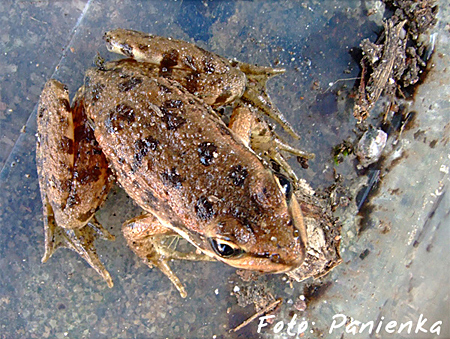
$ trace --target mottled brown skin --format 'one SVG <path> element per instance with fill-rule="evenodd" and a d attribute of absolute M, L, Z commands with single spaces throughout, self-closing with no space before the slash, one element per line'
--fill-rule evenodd
<path fill-rule="evenodd" d="M 118 29 L 105 33 L 104 39 L 110 51 L 121 54 L 139 61 L 157 65 L 159 75 L 166 77 L 171 77 L 173 71 L 177 72 L 176 80 L 191 93 L 203 100 L 206 104 L 216 107 L 229 103 L 242 96 L 245 88 L 246 80 L 245 74 L 238 69 L 230 65 L 228 61 L 224 58 L 187 42 L 148 34 L 131 30 Z"/>
<path fill-rule="evenodd" d="M 231 103 L 237 99 L 250 103 L 277 122 L 294 138 L 300 138 L 290 124 L 272 102 L 265 89 L 267 79 L 276 75 L 284 73 L 285 69 L 258 66 L 236 61 L 230 61 L 225 58 L 184 41 L 144 33 L 132 30 L 116 29 L 105 33 L 104 37 L 108 50 L 134 59 L 138 61 L 158 65 L 159 75 L 166 77 L 171 76 L 173 72 L 179 72 L 175 79 L 191 93 L 203 100 L 207 104 L 214 108 Z"/>
<path fill-rule="evenodd" d="M 87 73 L 88 82 L 85 86 L 86 101 L 91 103 L 85 107 L 94 124 L 96 138 L 111 164 L 121 185 L 134 200 L 146 211 L 156 214 L 163 223 L 178 232 L 187 234 L 200 249 L 209 249 L 208 238 L 220 238 L 235 243 L 247 253 L 238 259 L 220 259 L 238 267 L 245 267 L 251 262 L 252 268 L 268 272 L 288 270 L 302 260 L 303 243 L 294 233 L 298 222 L 290 214 L 284 197 L 270 170 L 266 169 L 255 155 L 240 142 L 213 111 L 177 83 L 164 78 L 150 78 L 133 64 L 123 60 L 116 69 L 115 63 L 109 64 L 107 71 L 91 69 Z M 97 97 L 94 103 L 90 97 L 93 91 Z M 95 88 L 103 87 L 103 95 L 98 93 Z M 123 83 L 136 83 L 124 89 Z"/>
<path fill-rule="evenodd" d="M 97 256 L 93 245 L 94 237 L 99 236 L 113 240 L 114 237 L 101 227 L 95 219 L 94 214 L 106 197 L 111 185 L 109 178 L 110 172 L 107 161 L 96 140 L 92 129 L 86 125 L 83 97 L 77 95 L 72 106 L 70 106 L 68 92 L 64 85 L 52 79 L 45 86 L 38 109 L 38 117 L 37 166 L 42 199 L 44 207 L 44 220 L 46 240 L 45 252 L 42 262 L 46 261 L 58 247 L 68 247 L 75 250 L 97 270 L 112 287 L 112 279 L 104 268 Z"/>
<path fill-rule="evenodd" d="M 110 186 L 108 178 L 110 173 L 106 159 L 95 139 L 93 131 L 86 123 L 86 116 L 82 97 L 76 97 L 71 108 L 67 90 L 57 81 L 52 80 L 47 83 L 42 95 L 41 104 L 38 110 L 38 168 L 42 185 L 46 188 L 45 192 L 53 207 L 56 218 L 70 229 L 82 228 L 96 210 L 97 206 L 92 206 L 91 199 L 100 205 L 105 198 Z M 54 152 L 49 153 L 50 148 Z M 56 103 L 57 107 L 51 105 Z"/>
<path fill-rule="evenodd" d="M 107 160 L 121 186 L 148 214 L 124 223 L 123 231 L 129 245 L 147 264 L 157 266 L 171 279 L 182 295 L 186 296 L 183 286 L 167 264 L 170 259 L 209 260 L 213 258 L 235 267 L 275 273 L 290 271 L 302 264 L 305 254 L 306 235 L 301 211 L 287 179 L 271 170 L 249 147 L 251 134 L 236 125 L 231 131 L 211 107 L 237 99 L 244 90 L 239 71 L 228 64 L 224 59 L 190 44 L 158 37 L 152 37 L 162 49 L 147 59 L 142 57 L 146 52 L 139 40 L 144 34 L 139 32 L 118 30 L 129 35 L 126 49 L 123 40 L 119 45 L 109 32 L 105 35 L 109 46 L 122 46 L 120 52 L 139 60 L 157 60 L 160 65 L 128 59 L 107 63 L 98 68 L 87 71 L 84 85 L 77 95 L 73 105 L 69 108 L 67 91 L 57 82 L 51 79 L 42 93 L 39 111 L 38 169 L 46 219 L 46 260 L 59 245 L 77 250 L 112 286 L 109 275 L 97 258 L 91 241 L 96 233 L 105 234 L 93 217 L 94 212 L 103 201 L 109 187 Z M 160 246 L 160 240 L 173 235 L 184 237 L 204 254 L 190 255 L 169 252 Z M 183 83 L 193 70 L 213 74 L 210 87 L 206 76 L 204 85 L 197 87 L 194 91 Z M 252 109 L 243 109 L 251 118 L 233 118 L 255 129 Z M 67 234 L 72 229 L 83 230 L 86 234 Z M 61 144 L 68 149 L 62 149 L 58 140 L 72 140 Z M 73 195 L 80 198 L 69 204 Z M 67 123 L 72 118 L 76 123 Z"/>

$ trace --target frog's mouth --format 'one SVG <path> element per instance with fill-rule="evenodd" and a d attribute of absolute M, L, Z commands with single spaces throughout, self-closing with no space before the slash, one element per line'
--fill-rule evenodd
<path fill-rule="evenodd" d="M 288 259 L 283 259 L 279 253 L 252 253 L 239 249 L 234 250 L 231 246 L 224 244 L 224 242 L 218 242 L 217 239 L 209 238 L 210 247 L 214 253 L 215 258 L 231 266 L 242 269 L 253 270 L 259 271 L 265 273 L 284 273 L 295 269 L 303 263 L 304 259 L 303 251 L 300 256 L 294 257 L 288 255 Z"/>
<path fill-rule="evenodd" d="M 294 259 L 284 260 L 281 257 L 278 253 L 270 254 L 244 253 L 237 258 L 223 258 L 222 256 L 218 256 L 217 259 L 231 266 L 242 269 L 252 270 L 259 271 L 263 273 L 282 273 L 290 271 L 295 269 L 302 264 L 304 260 L 304 256 L 301 256 Z"/>

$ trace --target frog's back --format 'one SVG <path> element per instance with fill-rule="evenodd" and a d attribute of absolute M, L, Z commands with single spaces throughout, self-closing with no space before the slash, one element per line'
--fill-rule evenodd
<path fill-rule="evenodd" d="M 120 183 L 141 206 L 151 205 L 151 195 L 157 195 L 158 202 L 173 200 L 173 195 L 182 195 L 187 204 L 196 204 L 195 198 L 200 196 L 199 190 L 222 196 L 244 186 L 242 176 L 241 172 L 250 171 L 255 167 L 263 171 L 263 166 L 253 153 L 238 140 L 210 107 L 191 94 L 176 82 L 162 77 L 154 76 L 152 65 L 141 63 L 122 63 L 117 67 L 111 67 L 106 70 L 92 69 L 87 72 L 85 94 L 88 114 L 94 122 L 96 137 L 109 160 L 112 164 Z M 144 190 L 149 190 L 147 198 L 138 192 L 135 197 L 133 192 Z"/>
<path fill-rule="evenodd" d="M 285 198 L 271 171 L 265 168 L 261 160 L 233 134 L 211 108 L 174 81 L 159 76 L 148 76 L 152 66 L 144 63 L 137 65 L 122 63 L 107 70 L 95 69 L 88 71 L 85 87 L 86 107 L 90 119 L 94 122 L 96 138 L 111 164 L 118 181 L 131 197 L 144 209 L 158 216 L 161 221 L 179 232 L 196 234 L 207 240 L 219 236 L 240 244 L 246 251 L 269 257 L 272 253 L 279 253 L 280 248 L 287 249 L 282 259 L 300 261 L 299 252 L 303 251 L 303 245 L 295 235 L 295 225 L 289 212 Z"/>

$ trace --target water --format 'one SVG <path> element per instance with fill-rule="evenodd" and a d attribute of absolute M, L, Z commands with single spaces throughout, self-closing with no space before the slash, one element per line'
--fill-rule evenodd
<path fill-rule="evenodd" d="M 102 41 L 103 32 L 113 28 L 129 28 L 190 41 L 226 57 L 257 64 L 284 67 L 288 72 L 271 80 L 268 86 L 271 98 L 303 137 L 295 145 L 315 153 L 317 157 L 306 171 L 293 162 L 296 172 L 316 189 L 322 189 L 333 183 L 333 169 L 342 174 L 348 197 L 354 197 L 369 179 L 366 175 L 358 176 L 351 156 L 336 167 L 331 150 L 336 144 L 354 136 L 355 123 L 348 94 L 360 70 L 349 52 L 364 38 L 374 39 L 381 23 L 379 15 L 366 16 L 366 6 L 376 6 L 379 2 L 337 1 L 318 2 L 266 1 L 123 1 L 103 2 L 91 0 L 75 2 L 6 2 L 0 5 L 6 27 L 2 35 L 0 121 L 1 152 L 0 247 L 0 338 L 259 338 L 291 338 L 287 324 L 295 314 L 297 324 L 308 324 L 305 338 L 387 338 L 433 338 L 436 334 L 414 333 L 421 314 L 428 319 L 423 327 L 429 331 L 434 322 L 442 320 L 439 338 L 450 337 L 448 315 L 450 310 L 448 260 L 450 199 L 448 192 L 450 162 L 448 148 L 450 116 L 447 67 L 449 34 L 442 23 L 435 29 L 438 33 L 433 69 L 416 95 L 411 109 L 417 112 L 416 119 L 385 160 L 376 194 L 362 214 L 358 216 L 354 199 L 336 212 L 343 224 L 341 249 L 344 262 L 321 281 L 307 284 L 322 287 L 320 296 L 308 298 L 304 313 L 293 308 L 293 301 L 305 294 L 305 283 L 288 284 L 281 275 L 260 278 L 268 290 L 285 301 L 275 319 L 275 326 L 258 329 L 258 319 L 237 333 L 228 332 L 254 313 L 253 307 L 240 308 L 231 292 L 237 287 L 246 286 L 232 268 L 219 263 L 173 263 L 174 270 L 187 287 L 188 298 L 184 300 L 162 274 L 143 265 L 127 247 L 120 233 L 120 224 L 140 212 L 122 190 L 115 188 L 98 216 L 102 223 L 112 227 L 117 242 L 97 241 L 97 250 L 116 284 L 111 290 L 74 252 L 59 249 L 46 265 L 40 263 L 44 246 L 40 198 L 35 165 L 36 104 L 43 85 L 50 76 L 64 82 L 73 94 L 81 84 L 84 72 L 92 64 L 97 52 L 106 59 L 118 58 L 107 52 Z M 335 314 L 342 314 L 365 323 L 371 321 L 384 324 L 379 333 L 354 335 L 339 327 L 329 333 Z M 411 334 L 389 334 L 384 326 L 392 320 L 402 323 L 412 320 Z M 441 5 L 441 23 L 448 17 L 448 10 Z M 337 315 L 336 323 L 344 318 Z"/>

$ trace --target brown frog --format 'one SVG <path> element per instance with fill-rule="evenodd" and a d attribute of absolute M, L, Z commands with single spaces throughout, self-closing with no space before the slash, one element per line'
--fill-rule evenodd
<path fill-rule="evenodd" d="M 235 267 L 272 273 L 293 271 L 303 263 L 307 238 L 301 210 L 293 191 L 295 175 L 281 155 L 281 150 L 302 156 L 310 156 L 285 144 L 258 115 L 261 111 L 275 119 L 291 134 L 296 134 L 271 102 L 265 91 L 266 79 L 282 70 L 230 61 L 189 43 L 128 30 L 119 29 L 105 34 L 108 49 L 126 55 L 128 59 L 105 63 L 87 71 L 84 85 L 79 89 L 70 106 L 68 90 L 56 80 L 48 81 L 41 95 L 38 113 L 37 165 L 44 209 L 45 243 L 44 263 L 59 246 L 76 250 L 112 287 L 112 279 L 98 258 L 93 242 L 97 236 L 112 240 L 113 236 L 97 222 L 94 214 L 104 200 L 115 179 L 146 213 L 124 223 L 123 233 L 130 248 L 150 266 L 156 266 L 171 279 L 184 298 L 187 291 L 167 264 L 171 259 L 218 260 Z M 201 253 L 181 253 L 161 245 L 166 238 L 173 235 L 180 236 L 192 243 Z M 232 104 L 234 108 L 229 126 L 225 125 L 216 108 Z"/>

